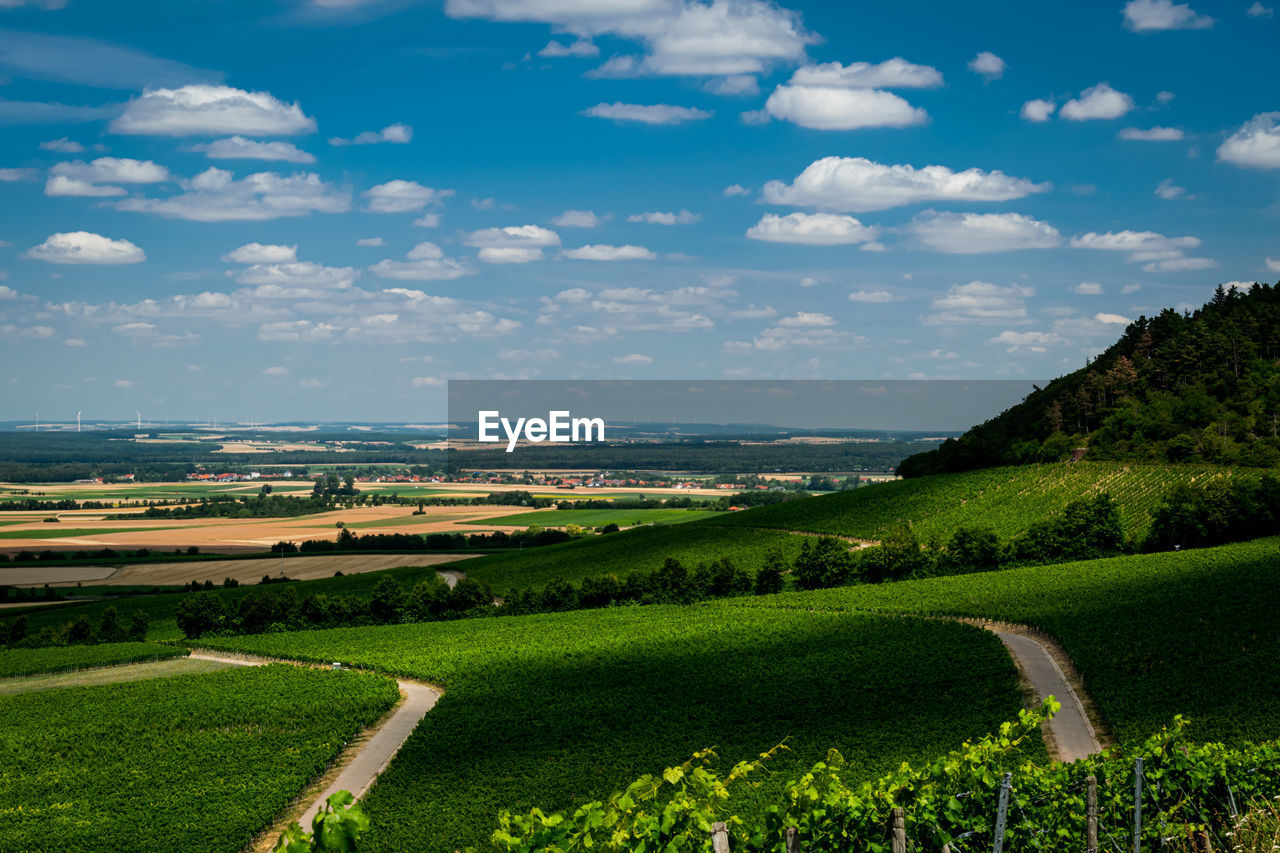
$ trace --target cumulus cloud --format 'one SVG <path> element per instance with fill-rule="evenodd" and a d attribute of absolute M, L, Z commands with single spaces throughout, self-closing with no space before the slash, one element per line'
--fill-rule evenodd
<path fill-rule="evenodd" d="M 1156 196 L 1164 200 L 1189 199 L 1192 197 L 1187 195 L 1185 188 L 1174 184 L 1172 178 L 1168 178 L 1161 181 L 1157 186 L 1154 192 Z"/>
<path fill-rule="evenodd" d="M 305 115 L 297 103 L 285 103 L 266 92 L 250 92 L 226 86 L 196 84 L 174 89 L 162 88 L 150 89 L 127 103 L 123 112 L 109 125 L 112 133 L 172 136 L 241 134 L 251 136 L 281 136 L 308 133 L 315 130 L 315 120 Z"/>
<path fill-rule="evenodd" d="M 275 245 L 252 242 L 241 246 L 222 256 L 224 262 L 247 264 L 270 264 L 289 263 L 297 260 L 297 245 Z"/>
<path fill-rule="evenodd" d="M 1101 284 L 1094 282 L 1082 282 L 1073 287 L 1073 293 L 1084 295 L 1100 295 L 1104 292 Z"/>
<path fill-rule="evenodd" d="M 425 376 L 411 378 L 411 386 L 415 388 L 434 387 L 442 387 L 446 384 L 444 380 L 437 377 Z"/>
<path fill-rule="evenodd" d="M 672 226 L 673 225 L 692 224 L 701 220 L 702 216 L 683 209 L 678 212 L 649 212 L 633 214 L 627 217 L 627 223 L 642 223 Z"/>
<path fill-rule="evenodd" d="M 436 244 L 429 242 L 420 242 L 407 254 L 407 261 L 383 260 L 369 268 L 378 277 L 387 279 L 427 281 L 440 280 L 451 280 L 475 274 L 475 270 L 465 263 L 445 256 L 443 250 Z"/>
<path fill-rule="evenodd" d="M 466 235 L 465 244 L 479 249 L 477 256 L 482 262 L 498 264 L 531 262 L 544 259 L 543 248 L 560 246 L 560 236 L 553 231 L 534 225 L 498 227 L 479 230 Z"/>
<path fill-rule="evenodd" d="M 4 168 L 0 170 L 0 182 L 10 182 L 29 181 L 38 179 L 39 175 L 39 170 L 30 168 Z"/>
<path fill-rule="evenodd" d="M 662 104 L 644 105 L 615 102 L 611 104 L 602 103 L 581 112 L 585 116 L 657 125 L 675 125 L 690 121 L 705 120 L 712 116 L 713 112 L 694 108 Z"/>
<path fill-rule="evenodd" d="M 653 363 L 653 359 L 646 355 L 635 353 L 624 356 L 613 358 L 614 363 L 628 365 L 648 365 Z"/>
<path fill-rule="evenodd" d="M 1199 15 L 1187 4 L 1174 3 L 1170 0 L 1131 0 L 1123 8 L 1124 25 L 1135 32 L 1144 32 L 1186 29 L 1205 29 L 1213 26 L 1215 20 L 1211 17 Z"/>
<path fill-rule="evenodd" d="M 927 111 L 913 106 L 895 93 L 876 89 L 842 88 L 826 86 L 779 85 L 766 101 L 764 112 L 769 116 L 812 129 L 825 130 L 849 130 L 873 127 L 903 127 L 922 124 L 928 121 Z"/>
<path fill-rule="evenodd" d="M 605 34 L 641 43 L 645 54 L 616 56 L 597 72 L 600 76 L 671 75 L 724 76 L 762 73 L 775 64 L 802 61 L 806 46 L 817 39 L 803 28 L 798 14 L 763 0 L 715 0 L 709 4 L 692 0 L 617 0 L 609 3 L 575 0 L 547 3 L 524 0 L 447 0 L 444 11 L 452 17 L 476 17 L 509 22 L 540 22 L 583 39 Z"/>
<path fill-rule="evenodd" d="M 837 329 L 835 320 L 831 316 L 816 312 L 798 312 L 782 318 L 773 326 L 765 329 L 750 342 L 750 346 L 760 351 L 778 351 L 795 347 L 823 349 L 846 349 L 864 340 L 859 336 Z M 731 342 L 729 348 L 735 349 Z"/>
<path fill-rule="evenodd" d="M 1274 7 L 1265 6 L 1257 0 L 1246 10 L 1246 15 L 1250 17 L 1259 18 L 1265 17 L 1269 18 L 1274 16 L 1275 11 Z"/>
<path fill-rule="evenodd" d="M 1118 138 L 1131 141 L 1181 141 L 1184 137 L 1183 131 L 1177 128 L 1155 126 L 1147 129 L 1131 128 L 1125 128 L 1119 132 Z"/>
<path fill-rule="evenodd" d="M 951 286 L 946 295 L 933 300 L 932 307 L 937 313 L 925 319 L 931 325 L 962 323 L 994 323 L 1026 319 L 1025 299 L 1033 294 L 1033 289 L 1018 285 L 1003 286 L 981 281 L 973 281 L 966 284 Z"/>
<path fill-rule="evenodd" d="M 562 252 L 563 256 L 570 259 L 600 261 L 637 260 L 650 260 L 656 258 L 656 253 L 644 247 L 632 245 L 617 246 L 601 244 L 594 244 L 572 249 L 567 249 Z"/>
<path fill-rule="evenodd" d="M 331 267 L 311 262 L 284 262 L 279 263 L 257 263 L 237 273 L 231 273 L 239 283 L 254 286 L 253 295 L 261 298 L 280 299 L 313 298 L 323 296 L 325 291 L 349 289 L 357 275 L 352 267 Z"/>
<path fill-rule="evenodd" d="M 1007 67 L 1003 59 L 989 51 L 981 51 L 968 64 L 968 69 L 982 76 L 988 82 L 1002 77 Z"/>
<path fill-rule="evenodd" d="M 129 198 L 116 203 L 116 208 L 123 211 L 156 213 L 165 216 L 203 222 L 230 221 L 260 221 L 318 213 L 341 213 L 351 209 L 350 190 L 336 188 L 313 173 L 297 173 L 288 176 L 269 172 L 251 174 L 237 181 L 229 171 L 211 168 L 182 183 L 185 193 L 167 198 Z"/>
<path fill-rule="evenodd" d="M 1217 159 L 1240 167 L 1266 170 L 1280 167 L 1280 111 L 1257 114 L 1228 137 L 1217 150 Z"/>
<path fill-rule="evenodd" d="M 1280 273 L 1280 258 L 1267 257 L 1265 260 L 1265 265 L 1268 270 L 1272 272 Z"/>
<path fill-rule="evenodd" d="M 803 66 L 794 72 L 789 82 L 791 86 L 812 87 L 874 89 L 907 88 L 935 88 L 942 85 L 943 77 L 937 69 L 929 66 L 914 64 L 900 57 L 896 57 L 880 63 L 855 62 L 848 65 L 834 62 Z"/>
<path fill-rule="evenodd" d="M 429 205 L 438 204 L 448 197 L 453 195 L 453 190 L 438 190 L 421 185 L 414 181 L 394 180 L 373 187 L 362 194 L 368 201 L 366 210 L 375 213 L 401 213 L 417 211 Z"/>
<path fill-rule="evenodd" d="M 429 228 L 434 228 L 439 227 L 441 216 L 439 213 L 425 213 L 411 223 L 415 226 Z"/>
<path fill-rule="evenodd" d="M 599 55 L 599 49 L 590 39 L 578 39 L 569 43 L 552 40 L 538 52 L 539 56 L 549 58 L 572 57 L 594 57 Z"/>
<path fill-rule="evenodd" d="M 1060 232 L 1047 223 L 1018 213 L 985 214 L 926 211 L 914 217 L 907 230 L 922 244 L 936 251 L 955 254 L 970 254 L 1028 249 L 1054 248 L 1062 243 Z"/>
<path fill-rule="evenodd" d="M 388 126 L 379 131 L 365 131 L 350 139 L 338 137 L 333 137 L 328 140 L 329 144 L 334 146 L 369 145 L 385 143 L 398 144 L 407 144 L 412 140 L 413 132 L 412 127 L 406 124 L 397 123 Z"/>
<path fill-rule="evenodd" d="M 104 185 L 97 185 L 86 181 L 53 174 L 46 182 L 44 194 L 50 197 L 117 197 L 127 195 L 127 191 L 123 187 Z"/>
<path fill-rule="evenodd" d="M 811 245 L 840 245 L 871 242 L 877 239 L 879 233 L 876 228 L 864 225 L 852 216 L 827 213 L 806 214 L 797 212 L 782 216 L 767 214 L 745 233 L 748 238 L 761 241 Z"/>
<path fill-rule="evenodd" d="M 1145 263 L 1143 270 L 1147 272 L 1174 272 L 1206 269 L 1216 267 L 1217 262 L 1207 258 L 1186 257 L 1185 250 L 1197 248 L 1201 243 L 1200 239 L 1193 236 L 1170 237 L 1151 231 L 1139 232 L 1126 230 L 1102 234 L 1093 232 L 1071 238 L 1070 245 L 1074 248 L 1128 252 L 1128 261 Z"/>
<path fill-rule="evenodd" d="M 888 291 L 880 290 L 875 291 L 859 290 L 848 293 L 848 299 L 850 302 L 872 304 L 883 304 L 901 300 Z"/>
<path fill-rule="evenodd" d="M 91 162 L 75 161 L 56 164 L 50 171 L 52 175 L 59 175 L 91 183 L 134 184 L 143 184 L 161 182 L 170 180 L 168 169 L 151 161 L 142 161 L 126 158 L 104 157 Z"/>
<path fill-rule="evenodd" d="M 593 228 L 601 224 L 601 219 L 593 211 L 575 210 L 570 209 L 551 220 L 552 224 L 561 227 L 570 227 Z"/>
<path fill-rule="evenodd" d="M 85 146 L 66 137 L 57 139 L 44 141 L 39 144 L 40 149 L 62 153 L 81 153 L 85 151 Z"/>
<path fill-rule="evenodd" d="M 1111 87 L 1105 81 L 1083 91 L 1079 97 L 1068 101 L 1059 112 L 1060 117 L 1073 121 L 1098 120 L 1113 119 L 1123 116 L 1135 107 L 1132 97 Z"/>
<path fill-rule="evenodd" d="M 1219 264 L 1212 259 L 1196 257 L 1177 257 L 1157 260 L 1145 264 L 1142 268 L 1144 272 L 1176 272 L 1195 271 L 1216 268 Z"/>
<path fill-rule="evenodd" d="M 281 366 L 270 366 L 261 371 L 262 375 L 272 377 L 285 377 L 290 375 L 288 368 Z"/>
<path fill-rule="evenodd" d="M 729 97 L 742 97 L 758 95 L 760 88 L 757 78 L 753 75 L 735 75 L 724 77 L 716 78 L 707 82 L 704 86 L 705 90 L 714 94 Z"/>
<path fill-rule="evenodd" d="M 1040 352 L 1049 346 L 1065 344 L 1065 340 L 1055 332 L 1026 331 L 1022 332 L 1006 330 L 992 338 L 987 342 L 995 344 L 1006 346 L 1008 352 L 1014 352 L 1020 349 L 1025 348 Z"/>
<path fill-rule="evenodd" d="M 1037 123 L 1048 121 L 1056 109 L 1056 105 L 1053 101 L 1045 99 L 1033 99 L 1024 103 L 1020 112 L 1021 117 L 1025 120 Z"/>
<path fill-rule="evenodd" d="M 732 184 L 725 188 L 722 194 L 726 197 L 733 197 L 749 195 L 750 191 L 746 188 L 739 184 Z"/>
<path fill-rule="evenodd" d="M 1050 183 L 1036 184 L 1025 179 L 1011 177 L 998 170 L 988 172 L 974 167 L 957 173 L 944 166 L 932 165 L 917 169 L 910 165 L 885 165 L 863 158 L 826 157 L 811 164 L 789 185 L 780 181 L 770 181 L 763 187 L 762 200 L 772 204 L 814 207 L 833 211 L 862 212 L 881 210 L 927 201 L 980 202 L 1007 201 L 1050 190 Z"/>
<path fill-rule="evenodd" d="M 56 264 L 133 264 L 145 261 L 146 256 L 143 250 L 128 240 L 114 240 L 92 232 L 78 231 L 52 234 L 44 242 L 24 252 L 24 257 L 40 260 Z"/>
<path fill-rule="evenodd" d="M 380 237 L 374 237 L 372 238 L 361 238 L 356 240 L 356 245 L 360 247 L 381 247 L 385 245 L 385 241 Z"/>
<path fill-rule="evenodd" d="M 209 159 L 243 159 L 269 161 L 277 161 L 308 164 L 315 162 L 316 158 L 311 154 L 298 148 L 291 143 L 283 141 L 267 141 L 253 140 L 239 135 L 191 146 L 186 150 L 204 153 Z"/>

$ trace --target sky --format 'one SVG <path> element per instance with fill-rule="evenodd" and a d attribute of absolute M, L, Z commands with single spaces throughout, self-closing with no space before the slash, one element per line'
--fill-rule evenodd
<path fill-rule="evenodd" d="M 1273 58 L 1280 31 L 1274 0 L 960 4 L 938 0 L 875 4 L 746 0 L 119 0 L 0 0 L 0 419 L 91 419 L 419 421 L 443 418 L 447 379 L 1046 379 L 1081 367 L 1138 316 L 1201 305 L 1219 283 L 1280 280 L 1280 98 Z"/>

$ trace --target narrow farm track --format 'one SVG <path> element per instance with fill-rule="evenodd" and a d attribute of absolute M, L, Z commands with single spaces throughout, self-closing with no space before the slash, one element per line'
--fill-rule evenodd
<path fill-rule="evenodd" d="M 356 741 L 353 749 L 342 754 L 336 761 L 340 768 L 320 793 L 313 798 L 296 822 L 308 830 L 312 820 L 330 795 L 340 790 L 349 791 L 359 800 L 388 765 L 422 719 L 434 706 L 442 694 L 440 690 L 420 682 L 396 679 L 403 699 L 383 721 Z M 193 650 L 189 658 L 243 666 L 258 666 L 274 663 L 305 665 L 293 660 L 243 657 Z"/>

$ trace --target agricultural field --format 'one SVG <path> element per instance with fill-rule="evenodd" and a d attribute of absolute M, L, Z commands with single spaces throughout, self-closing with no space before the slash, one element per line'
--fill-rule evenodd
<path fill-rule="evenodd" d="M 1140 536 L 1150 524 L 1151 512 L 1172 485 L 1187 482 L 1203 483 L 1221 477 L 1246 476 L 1231 469 L 1199 465 L 1180 466 L 1082 461 L 1074 464 L 1063 463 L 1000 468 L 900 480 L 830 495 L 727 514 L 712 523 L 736 527 L 753 527 L 816 532 L 876 540 L 900 520 L 909 521 L 922 540 L 934 535 L 946 539 L 960 527 L 989 527 L 1005 539 L 1059 512 L 1069 501 L 1106 492 L 1117 502 L 1126 536 Z"/>
<path fill-rule="evenodd" d="M 996 637 L 963 624 L 840 613 L 656 606 L 208 640 L 207 646 L 250 653 L 346 663 L 442 684 L 447 691 L 363 801 L 373 823 L 361 850 L 451 851 L 485 842 L 502 808 L 562 807 L 616 791 L 636 776 L 680 763 L 697 750 L 715 745 L 723 769 L 786 741 L 788 748 L 760 787 L 732 803 L 739 813 L 756 814 L 777 795 L 783 783 L 836 746 L 845 754 L 856 778 L 870 778 L 904 761 L 931 756 L 993 729 L 1022 707 L 1016 671 Z"/>
<path fill-rule="evenodd" d="M 472 524 L 482 524 L 492 526 L 522 526 L 537 525 L 545 527 L 564 527 L 573 523 L 584 528 L 604 526 L 613 522 L 623 527 L 653 524 L 665 524 L 682 523 L 714 517 L 722 513 L 712 511 L 681 509 L 639 509 L 635 510 L 611 509 L 579 509 L 557 510 L 541 510 L 468 522 Z"/>
<path fill-rule="evenodd" d="M 398 698 L 395 682 L 381 676 L 280 665 L 242 668 L 110 685 L 49 690 L 0 696 L 0 758 L 5 768 L 0 777 L 0 851 L 51 851 L 194 850 L 232 853 L 241 849 L 280 812 L 358 731 L 380 719 Z"/>
<path fill-rule="evenodd" d="M 1122 741 L 1145 737 L 1179 713 L 1191 717 L 1195 740 L 1255 741 L 1280 739 L 1280 619 L 1280 537 L 1213 548 L 1133 556 L 913 581 L 734 599 L 724 604 L 736 611 L 758 607 L 883 612 L 979 617 L 1031 625 L 1055 637 L 1081 673 L 1109 728 Z"/>
<path fill-rule="evenodd" d="M 94 645 L 24 649 L 0 649 L 0 678 L 7 678 L 117 665 L 187 656 L 188 652 L 185 648 L 142 642 L 123 642 Z"/>
<path fill-rule="evenodd" d="M 0 508 L 5 501 L 24 500 L 63 500 L 67 499 L 112 502 L 168 501 L 183 499 L 196 499 L 226 495 L 237 496 L 258 494 L 263 484 L 271 484 L 274 493 L 305 496 L 311 493 L 314 484 L 308 480 L 277 480 L 266 478 L 261 480 L 224 484 L 202 483 L 126 483 L 104 484 L 45 483 L 9 484 L 0 489 Z"/>
<path fill-rule="evenodd" d="M 752 574 L 763 565 L 766 555 L 777 548 L 791 561 L 799 552 L 803 537 L 771 531 L 713 526 L 705 521 L 674 526 L 666 525 L 629 530 L 556 545 L 499 553 L 473 559 L 464 566 L 468 576 L 482 580 L 500 595 L 527 588 L 540 588 L 553 580 L 560 579 L 575 583 L 588 576 L 612 574 L 622 578 L 633 571 L 650 572 L 660 567 L 665 558 L 674 556 L 692 570 L 700 563 L 711 563 L 723 557 Z"/>
<path fill-rule="evenodd" d="M 39 528 L 0 531 L 0 540 L 20 540 L 36 543 L 46 540 L 66 538 L 87 538 L 109 534 L 139 533 L 165 529 L 161 527 L 133 527 L 65 528 L 58 525 L 46 524 Z"/>

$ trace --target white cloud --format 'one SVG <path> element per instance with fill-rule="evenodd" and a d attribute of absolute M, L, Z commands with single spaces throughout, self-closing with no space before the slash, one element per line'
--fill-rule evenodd
<path fill-rule="evenodd" d="M 929 201 L 1006 201 L 1049 190 L 1050 183 L 1036 184 L 1024 179 L 1011 177 L 998 170 L 988 172 L 973 168 L 956 173 L 944 166 L 931 165 L 918 169 L 910 165 L 885 165 L 863 158 L 826 157 L 811 164 L 789 185 L 780 181 L 770 181 L 763 187 L 763 199 L 770 204 L 816 207 L 821 209 L 852 212 L 867 212 Z"/>
<path fill-rule="evenodd" d="M 145 184 L 169 181 L 171 178 L 168 169 L 151 161 L 142 161 L 126 158 L 104 157 L 88 163 L 81 161 L 62 162 L 50 168 L 50 174 L 93 184 Z"/>
<path fill-rule="evenodd" d="M 42 150 L 53 151 L 63 153 L 81 153 L 86 149 L 83 145 L 66 137 L 41 142 L 39 146 Z M 0 7 L 4 4 L 0 2 Z"/>
<path fill-rule="evenodd" d="M 1157 186 L 1154 192 L 1156 196 L 1164 200 L 1175 200 L 1180 198 L 1189 199 L 1185 188 L 1174 184 L 1172 178 L 1168 178 L 1161 181 Z"/>
<path fill-rule="evenodd" d="M 539 56 L 548 58 L 571 57 L 594 57 L 599 55 L 599 49 L 590 39 L 578 39 L 570 43 L 565 43 L 554 40 L 549 41 L 547 45 L 538 52 Z"/>
<path fill-rule="evenodd" d="M 14 289 L 4 285 L 0 285 L 0 300 L 7 300 L 16 299 L 19 293 Z"/>
<path fill-rule="evenodd" d="M 446 384 L 445 381 L 436 377 L 425 376 L 421 377 L 414 377 L 411 381 L 411 386 L 415 388 L 432 387 L 442 387 Z"/>
<path fill-rule="evenodd" d="M 273 377 L 284 377 L 290 375 L 288 368 L 281 366 L 271 366 L 262 370 L 261 375 Z"/>
<path fill-rule="evenodd" d="M 1269 18 L 1274 16 L 1275 11 L 1274 7 L 1267 7 L 1256 0 L 1246 11 L 1246 15 L 1250 17 L 1260 18 L 1264 17 Z"/>
<path fill-rule="evenodd" d="M 1177 257 L 1153 261 L 1143 266 L 1143 271 L 1148 273 L 1157 272 L 1175 272 L 1194 271 L 1215 268 L 1219 266 L 1217 262 L 1209 258 L 1187 257 Z"/>
<path fill-rule="evenodd" d="M 57 264 L 135 264 L 146 260 L 143 250 L 128 240 L 115 240 L 90 232 L 79 231 L 51 234 L 43 243 L 28 250 L 23 256 Z"/>
<path fill-rule="evenodd" d="M 778 351 L 795 347 L 826 349 L 846 349 L 860 342 L 862 338 L 854 334 L 837 330 L 834 318 L 818 312 L 799 312 L 778 320 L 775 326 L 767 328 L 751 342 L 750 346 L 762 351 Z M 730 351 L 746 348 L 742 345 L 731 341 L 725 348 Z"/>
<path fill-rule="evenodd" d="M 989 343 L 1007 346 L 1007 351 L 1012 352 L 1022 348 L 1028 348 L 1042 351 L 1045 347 L 1064 344 L 1066 342 L 1059 334 L 1035 331 L 1018 332 L 1007 330 L 989 339 Z"/>
<path fill-rule="evenodd" d="M 932 306 L 938 313 L 925 319 L 927 324 L 934 325 L 960 323 L 991 323 L 1026 319 L 1025 299 L 1034 293 L 1031 288 L 1018 285 L 1003 286 L 981 281 L 973 281 L 963 285 L 952 285 L 945 296 L 933 300 Z"/>
<path fill-rule="evenodd" d="M 563 256 L 570 259 L 600 261 L 635 260 L 650 260 L 656 258 L 656 253 L 644 247 L 632 245 L 615 246 L 601 244 L 587 245 L 574 249 L 567 249 L 562 252 Z"/>
<path fill-rule="evenodd" d="M 1188 29 L 1203 29 L 1213 27 L 1214 18 L 1199 15 L 1187 4 L 1176 4 L 1169 0 L 1131 0 L 1124 6 L 1123 13 L 1125 26 L 1136 32 Z"/>
<path fill-rule="evenodd" d="M 1025 120 L 1037 123 L 1045 122 L 1050 118 L 1056 109 L 1056 104 L 1052 101 L 1045 99 L 1034 99 L 1024 103 L 1020 112 L 1021 117 Z"/>
<path fill-rule="evenodd" d="M 808 214 L 796 212 L 783 216 L 768 213 L 745 233 L 748 238 L 761 241 L 823 246 L 865 243 L 876 240 L 879 232 L 876 228 L 864 225 L 852 216 L 827 213 Z"/>
<path fill-rule="evenodd" d="M 1101 284 L 1094 282 L 1082 282 L 1073 287 L 1073 292 L 1083 295 L 1100 295 L 1104 292 Z"/>
<path fill-rule="evenodd" d="M 898 301 L 900 298 L 887 291 L 874 291 L 858 290 L 848 294 L 848 300 L 855 303 L 878 304 L 883 304 Z"/>
<path fill-rule="evenodd" d="M 31 168 L 4 168 L 0 170 L 0 182 L 13 182 L 37 180 L 39 176 L 39 170 Z"/>
<path fill-rule="evenodd" d="M 438 190 L 421 185 L 414 181 L 394 180 L 373 187 L 362 194 L 368 201 L 366 210 L 375 213 L 401 213 L 417 211 L 429 205 L 438 204 L 448 197 L 453 195 L 453 190 Z"/>
<path fill-rule="evenodd" d="M 806 45 L 817 40 L 802 27 L 798 14 L 762 0 L 717 0 L 707 3 L 690 0 L 614 0 L 605 4 L 594 0 L 557 0 L 551 3 L 534 0 L 447 0 L 444 11 L 452 17 L 478 17 L 507 22 L 539 22 L 552 25 L 555 29 L 584 39 L 606 34 L 641 43 L 646 51 L 643 56 L 624 55 L 615 57 L 598 72 L 600 76 L 665 75 L 719 76 L 761 73 L 775 64 L 802 61 Z"/>
<path fill-rule="evenodd" d="M 1244 168 L 1265 169 L 1280 168 L 1280 111 L 1257 114 L 1233 133 L 1217 150 L 1218 159 Z"/>
<path fill-rule="evenodd" d="M 283 141 L 262 141 L 249 139 L 239 135 L 191 146 L 186 150 L 205 153 L 209 159 L 243 159 L 286 162 L 307 164 L 316 162 L 314 155 L 300 149 L 291 143 Z"/>
<path fill-rule="evenodd" d="M 1148 129 L 1126 128 L 1119 132 L 1118 137 L 1123 140 L 1138 141 L 1181 141 L 1184 137 L 1183 131 L 1177 128 L 1155 126 Z"/>
<path fill-rule="evenodd" d="M 279 263 L 257 263 L 237 273 L 229 272 L 239 283 L 256 287 L 253 296 L 270 299 L 313 298 L 324 295 L 324 291 L 349 289 L 357 275 L 352 267 L 330 267 L 310 262 L 283 262 Z M 206 298 L 207 307 L 229 307 L 231 303 L 220 294 L 209 294 Z"/>
<path fill-rule="evenodd" d="M 350 192 L 327 183 L 314 173 L 295 173 L 289 176 L 268 172 L 251 174 L 237 182 L 230 171 L 211 168 L 182 183 L 185 193 L 165 199 L 129 198 L 116 203 L 116 208 L 123 211 L 155 213 L 166 216 L 202 222 L 233 221 L 261 221 L 294 216 L 303 216 L 313 212 L 340 213 L 350 209 Z"/>
<path fill-rule="evenodd" d="M 1096 313 L 1094 319 L 1098 322 L 1111 325 L 1127 325 L 1132 321 L 1124 316 L 1112 313 Z"/>
<path fill-rule="evenodd" d="M 981 51 L 969 62 L 967 67 L 972 71 L 982 76 L 988 81 L 1001 78 L 1007 67 L 1003 59 L 988 51 Z"/>
<path fill-rule="evenodd" d="M 561 227 L 570 227 L 593 228 L 601 225 L 601 219 L 593 211 L 575 210 L 570 209 L 551 220 L 552 224 Z"/>
<path fill-rule="evenodd" d="M 415 226 L 430 228 L 435 228 L 439 226 L 441 218 L 440 213 L 425 213 L 411 223 Z"/>
<path fill-rule="evenodd" d="M 1059 115 L 1063 118 L 1074 121 L 1117 118 L 1123 116 L 1134 108 L 1133 99 L 1127 94 L 1114 89 L 1105 81 L 1083 91 L 1078 98 L 1070 100 L 1059 110 Z"/>
<path fill-rule="evenodd" d="M 648 365 L 653 363 L 653 358 L 642 354 L 634 353 L 620 357 L 613 358 L 614 363 L 629 365 Z"/>
<path fill-rule="evenodd" d="M 112 133 L 172 136 L 241 134 L 252 136 L 276 136 L 308 133 L 315 130 L 315 120 L 305 115 L 297 103 L 288 104 L 265 92 L 250 92 L 226 86 L 196 84 L 174 89 L 161 88 L 149 90 L 129 101 L 122 112 L 109 126 Z"/>
<path fill-rule="evenodd" d="M 1048 223 L 1018 213 L 985 214 L 926 211 L 916 216 L 908 227 L 909 232 L 924 245 L 936 251 L 954 254 L 970 254 L 1028 249 L 1041 249 L 1058 247 L 1062 242 L 1060 233 Z"/>
<path fill-rule="evenodd" d="M 803 66 L 794 72 L 789 82 L 791 86 L 810 87 L 872 89 L 907 88 L 935 88 L 943 84 L 942 74 L 932 67 L 910 63 L 899 56 L 877 64 L 862 62 L 851 63 L 847 66 L 837 62 Z"/>
<path fill-rule="evenodd" d="M 385 245 L 384 239 L 380 237 L 374 237 L 372 238 L 361 238 L 356 241 L 356 245 L 360 247 L 381 247 Z"/>
<path fill-rule="evenodd" d="M 809 86 L 779 85 L 766 102 L 764 110 L 769 116 L 812 129 L 825 130 L 848 130 L 873 127 L 904 127 L 922 124 L 928 121 L 928 112 L 912 105 L 898 95 L 883 90 Z"/>
<path fill-rule="evenodd" d="M 681 224 L 692 224 L 701 220 L 702 216 L 683 209 L 678 212 L 649 212 L 633 214 L 627 217 L 627 223 L 641 223 L 671 226 Z"/>
<path fill-rule="evenodd" d="M 407 255 L 407 261 L 382 260 L 369 268 L 372 273 L 381 278 L 397 280 L 435 281 L 442 280 L 451 280 L 475 274 L 475 270 L 465 263 L 445 256 L 443 250 L 436 244 L 429 242 L 423 242 L 416 245 Z"/>
<path fill-rule="evenodd" d="M 750 191 L 746 188 L 739 184 L 731 184 L 723 190 L 723 195 L 726 197 L 732 197 L 749 195 Z"/>
<path fill-rule="evenodd" d="M 1280 273 L 1280 258 L 1267 257 L 1265 260 L 1265 265 L 1268 270 L 1272 272 Z"/>
<path fill-rule="evenodd" d="M 629 121 L 657 125 L 674 125 L 689 121 L 704 120 L 713 116 L 712 112 L 694 108 L 662 104 L 644 105 L 615 102 L 611 104 L 602 103 L 581 112 L 585 116 L 610 119 L 618 121 Z"/>
<path fill-rule="evenodd" d="M 496 264 L 525 263 L 544 259 L 543 248 L 561 245 L 557 232 L 534 225 L 495 227 L 472 232 L 465 237 L 464 244 L 480 249 L 476 256 L 483 262 Z"/>
<path fill-rule="evenodd" d="M 379 131 L 365 131 L 350 139 L 335 137 L 329 138 L 329 144 L 334 146 L 369 145 L 385 143 L 400 144 L 408 144 L 412 139 L 413 133 L 412 126 L 400 123 L 387 126 Z"/>
<path fill-rule="evenodd" d="M 1109 232 L 1102 234 L 1091 232 L 1071 239 L 1070 243 L 1073 248 L 1078 248 L 1129 252 L 1129 262 L 1141 262 L 1147 264 L 1142 268 L 1146 272 L 1174 272 L 1206 269 L 1216 267 L 1217 262 L 1207 258 L 1185 257 L 1185 250 L 1198 247 L 1201 243 L 1200 239 L 1192 236 L 1170 237 L 1154 232 L 1137 232 L 1127 230 L 1119 232 Z"/>
<path fill-rule="evenodd" d="M 714 94 L 727 97 L 745 97 L 759 94 L 760 88 L 757 78 L 753 75 L 734 75 L 712 79 L 703 86 L 705 90 Z"/>
<path fill-rule="evenodd" d="M 122 187 L 92 184 L 86 181 L 57 175 L 52 175 L 45 184 L 44 195 L 51 197 L 117 197 L 127 195 L 127 191 Z"/>
<path fill-rule="evenodd" d="M 1123 295 L 1129 295 L 1139 291 L 1142 289 L 1142 285 L 1137 283 L 1124 285 L 1119 292 Z"/>
<path fill-rule="evenodd" d="M 136 387 L 136 383 L 132 381 L 124 379 L 118 379 L 113 382 L 115 387 L 123 389 L 128 389 Z"/>
<path fill-rule="evenodd" d="M 241 246 L 222 256 L 224 262 L 247 264 L 275 264 L 296 262 L 297 258 L 297 245 L 275 245 L 252 242 Z"/>

